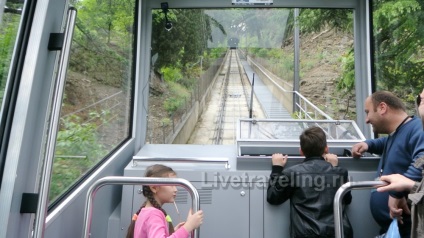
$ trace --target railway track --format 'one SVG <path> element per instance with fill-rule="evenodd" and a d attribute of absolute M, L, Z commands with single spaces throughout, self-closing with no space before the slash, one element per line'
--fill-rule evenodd
<path fill-rule="evenodd" d="M 238 56 L 236 50 L 230 50 L 229 54 L 215 83 L 212 90 L 211 97 L 204 110 L 189 140 L 188 144 L 235 144 L 237 125 L 238 118 L 249 118 L 250 85 L 242 67 Z M 253 107 L 253 117 L 263 117 L 264 113 L 254 97 Z"/>

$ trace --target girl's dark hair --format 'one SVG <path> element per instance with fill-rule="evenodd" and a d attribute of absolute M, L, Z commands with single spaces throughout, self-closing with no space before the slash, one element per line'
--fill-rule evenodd
<path fill-rule="evenodd" d="M 154 164 L 156 165 L 152 165 L 147 168 L 145 173 L 145 177 L 167 177 L 170 175 L 176 175 L 175 171 L 171 168 L 167 166 L 159 164 Z M 152 205 L 152 206 L 162 211 L 166 218 L 167 214 L 166 211 L 163 209 L 155 199 L 151 190 L 149 186 L 144 185 L 143 188 L 143 194 L 146 198 L 147 200 L 142 204 L 140 208 L 140 209 L 134 214 L 138 216 L 142 208 L 146 206 L 148 200 Z M 136 219 L 133 218 L 130 225 L 129 225 L 127 233 L 126 238 L 134 238 L 134 229 L 135 227 Z M 172 222 L 168 221 L 169 233 L 170 234 L 174 233 L 174 228 Z"/>

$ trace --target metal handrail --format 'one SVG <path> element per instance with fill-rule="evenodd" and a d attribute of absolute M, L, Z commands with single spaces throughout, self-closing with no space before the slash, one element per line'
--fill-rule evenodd
<path fill-rule="evenodd" d="M 343 215 L 342 200 L 345 194 L 351 190 L 354 189 L 360 189 L 375 188 L 387 185 L 387 183 L 382 181 L 362 181 L 358 182 L 349 182 L 344 184 L 340 187 L 336 193 L 333 206 L 334 210 L 335 237 L 338 238 L 343 238 L 343 221 L 342 223 Z"/>
<path fill-rule="evenodd" d="M 327 119 L 328 120 L 333 120 L 332 118 L 323 111 L 316 106 L 307 99 L 297 91 L 287 90 L 282 87 L 277 83 L 273 79 L 273 78 L 266 73 L 262 68 L 262 66 L 258 64 L 251 59 L 250 60 L 250 56 L 248 60 L 258 68 L 274 85 L 273 86 L 281 90 L 282 92 L 287 93 L 291 93 L 302 99 L 305 103 L 305 106 L 303 107 L 309 106 L 311 107 L 323 117 Z M 302 110 L 302 105 L 298 104 L 295 104 L 301 108 Z"/>
<path fill-rule="evenodd" d="M 51 115 L 49 125 L 49 131 L 46 144 L 46 152 L 42 172 L 40 178 L 39 198 L 37 206 L 37 211 L 34 228 L 34 238 L 39 238 L 44 237 L 44 232 L 50 184 L 52 170 L 57 136 L 59 125 L 59 120 L 63 97 L 67 71 L 69 60 L 70 51 L 76 18 L 77 10 L 73 7 L 69 7 L 68 12 L 66 26 L 64 33 L 64 37 L 63 44 L 60 55 L 59 66 L 53 93 Z"/>
<path fill-rule="evenodd" d="M 86 200 L 84 217 L 83 238 L 88 238 L 90 235 L 90 229 L 92 217 L 92 213 L 93 201 L 96 193 L 98 189 L 105 185 L 152 185 L 175 186 L 180 186 L 188 190 L 191 196 L 192 200 L 192 212 L 194 213 L 200 210 L 200 200 L 199 195 L 196 188 L 187 180 L 180 178 L 163 178 L 141 177 L 129 177 L 113 176 L 109 176 L 100 179 L 93 183 L 88 190 Z M 198 238 L 198 228 L 192 231 L 191 237 Z"/>

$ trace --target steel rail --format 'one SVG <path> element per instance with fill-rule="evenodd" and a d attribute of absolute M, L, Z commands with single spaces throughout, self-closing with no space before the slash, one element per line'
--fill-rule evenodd
<path fill-rule="evenodd" d="M 230 75 L 231 64 L 231 60 L 233 56 L 232 51 L 230 51 L 230 56 L 228 60 L 228 67 L 221 86 L 221 97 L 217 122 L 215 127 L 214 140 L 214 144 L 221 144 L 222 142 L 222 126 L 225 115 L 226 101 L 228 94 L 228 83 Z"/>
<path fill-rule="evenodd" d="M 335 237 L 338 238 L 343 238 L 344 234 L 343 233 L 343 221 L 342 223 L 343 215 L 342 200 L 345 194 L 351 190 L 354 189 L 363 189 L 380 187 L 385 185 L 388 183 L 381 181 L 363 181 L 359 182 L 349 182 L 342 185 L 337 191 L 334 200 L 333 209 L 334 207 L 334 215 L 335 233 Z"/>

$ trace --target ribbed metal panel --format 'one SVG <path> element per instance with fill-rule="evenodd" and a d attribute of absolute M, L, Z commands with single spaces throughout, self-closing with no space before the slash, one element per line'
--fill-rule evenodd
<path fill-rule="evenodd" d="M 212 204 L 212 189 L 198 189 L 199 196 L 200 200 L 200 204 Z M 180 189 L 178 187 L 177 197 L 176 195 L 175 202 L 178 204 L 187 204 L 188 200 L 188 193 L 186 190 Z"/>

